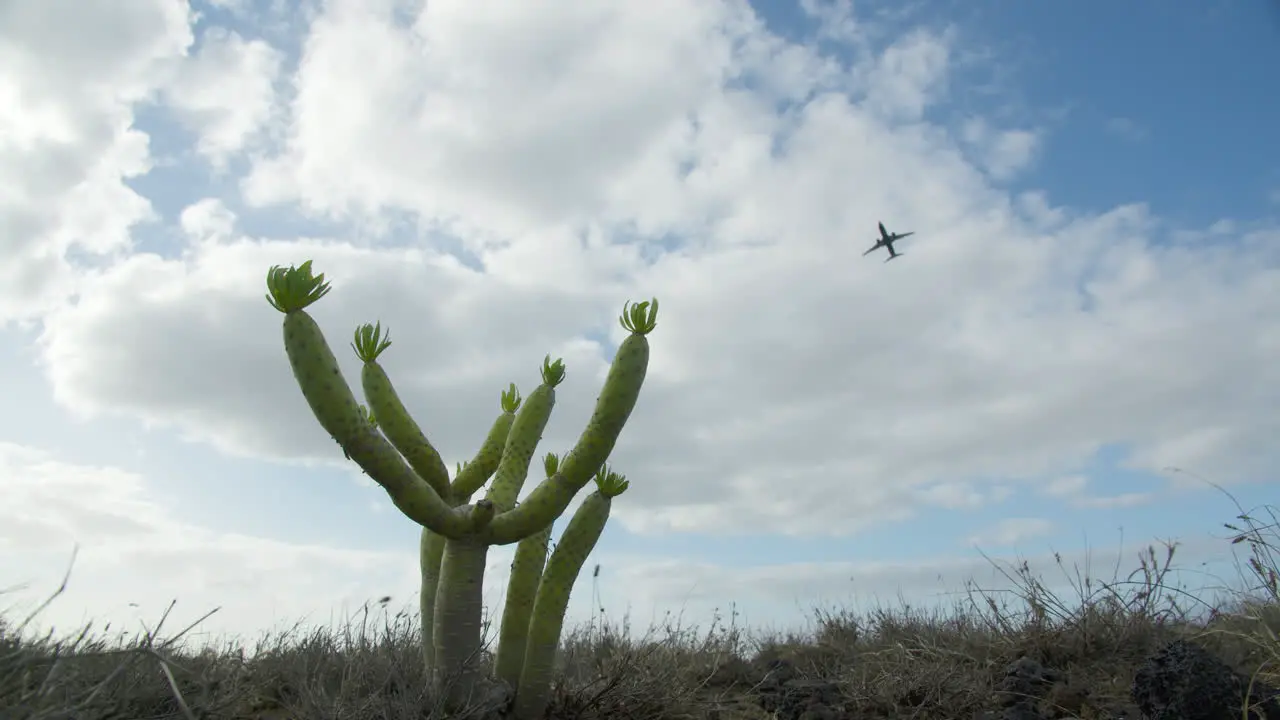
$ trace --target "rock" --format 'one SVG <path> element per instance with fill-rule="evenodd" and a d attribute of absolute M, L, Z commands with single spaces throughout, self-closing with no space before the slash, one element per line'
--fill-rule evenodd
<path fill-rule="evenodd" d="M 844 699 L 838 685 L 833 682 L 799 677 L 794 665 L 789 660 L 779 659 L 768 662 L 768 670 L 756 691 L 758 705 L 779 720 L 852 720 L 853 716 L 844 705 Z"/>
<path fill-rule="evenodd" d="M 1242 720 L 1242 704 L 1249 689 L 1250 678 L 1239 673 L 1198 645 L 1184 640 L 1177 640 L 1170 643 L 1152 655 L 1135 674 L 1131 692 L 1132 699 L 1147 720 Z M 1256 681 L 1249 698 L 1251 709 L 1247 716 L 1249 720 L 1275 720 L 1280 717 L 1280 705 L 1277 690 Z"/>
<path fill-rule="evenodd" d="M 475 693 L 465 707 L 457 709 L 452 716 L 462 720 L 507 720 L 511 717 L 515 692 L 508 683 L 496 678 L 487 678 L 478 685 Z"/>
<path fill-rule="evenodd" d="M 996 703 L 1000 709 L 979 712 L 974 720 L 1053 720 L 1082 717 L 1103 720 L 1121 720 L 1129 716 L 1123 708 L 1102 707 L 1092 696 L 1090 690 L 1073 682 L 1062 672 L 1045 666 L 1040 662 L 1028 656 L 1022 656 L 1007 666 L 1004 675 L 996 685 Z"/>
<path fill-rule="evenodd" d="M 997 685 L 996 695 L 1000 710 L 980 713 L 977 720 L 1049 720 L 1038 706 L 1039 702 L 1049 688 L 1061 679 L 1059 673 L 1043 666 L 1040 662 L 1023 655 L 1006 668 L 1004 676 Z"/>

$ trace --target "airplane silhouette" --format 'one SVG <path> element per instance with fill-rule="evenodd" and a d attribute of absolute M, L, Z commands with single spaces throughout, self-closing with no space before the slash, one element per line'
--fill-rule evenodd
<path fill-rule="evenodd" d="M 878 225 L 881 235 L 873 247 L 864 252 L 864 257 L 877 249 L 884 247 L 888 249 L 890 256 L 884 261 L 887 262 L 904 254 L 895 251 L 893 244 L 896 241 L 914 234 L 914 231 L 900 234 L 896 233 L 890 234 L 881 221 Z"/>

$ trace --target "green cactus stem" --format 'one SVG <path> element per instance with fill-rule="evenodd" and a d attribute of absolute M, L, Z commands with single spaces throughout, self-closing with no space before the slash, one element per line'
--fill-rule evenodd
<path fill-rule="evenodd" d="M 436 599 L 439 587 L 440 573 L 446 541 L 444 537 L 424 527 L 421 531 L 419 552 L 421 576 L 420 601 L 420 626 L 424 667 L 428 677 L 432 677 L 437 664 L 435 660 L 435 650 L 434 623 Z"/>
<path fill-rule="evenodd" d="M 361 410 L 365 415 L 369 426 L 375 429 L 379 429 L 377 420 L 372 410 L 363 405 L 360 405 Z M 350 460 L 351 458 L 345 449 L 343 449 L 344 458 Z"/>
<path fill-rule="evenodd" d="M 457 469 L 447 501 L 454 506 L 468 502 L 472 494 L 489 479 L 500 463 L 506 440 L 522 401 L 517 386 L 513 382 L 500 398 L 502 412 L 493 424 L 486 439 L 470 462 L 458 464 Z M 420 591 L 420 617 L 424 662 L 428 677 L 435 676 L 435 605 L 439 587 L 440 570 L 446 542 L 443 537 L 424 527 L 421 532 L 420 545 L 420 560 L 422 575 L 422 587 Z"/>
<path fill-rule="evenodd" d="M 511 567 L 497 652 L 495 659 L 495 675 L 513 688 L 518 688 L 528 642 L 528 631 L 540 581 L 549 548 L 553 526 L 549 525 L 540 532 L 526 538 L 518 543 Z"/>
<path fill-rule="evenodd" d="M 433 686 L 443 693 L 447 707 L 460 708 L 468 705 L 477 686 L 482 646 L 482 622 L 483 578 L 489 544 L 474 536 L 455 539 L 446 539 L 441 566 L 433 620 L 435 656 L 432 678 Z"/>
<path fill-rule="evenodd" d="M 607 459 L 636 403 L 646 375 L 650 348 L 646 335 L 656 327 L 658 303 L 655 297 L 652 301 L 626 306 L 619 320 L 621 325 L 631 333 L 619 346 L 592 415 L 578 442 L 561 464 L 561 472 L 572 485 L 583 486 Z"/>
<path fill-rule="evenodd" d="M 489 478 L 498 468 L 503 455 L 503 451 L 517 412 L 523 402 L 516 386 L 513 382 L 501 396 L 501 404 L 502 412 L 493 424 L 484 442 L 471 461 L 459 469 L 452 484 L 451 493 L 459 502 L 467 502 L 470 498 Z"/>
<path fill-rule="evenodd" d="M 651 303 L 645 302 L 627 307 L 619 321 L 631 333 L 618 348 L 591 417 L 576 445 L 560 462 L 559 473 L 536 487 L 515 509 L 499 514 L 490 526 L 488 537 L 493 544 L 510 544 L 536 532 L 564 512 L 573 498 L 590 480 L 607 459 L 635 405 L 646 375 L 649 353 L 647 334 L 655 328 L 658 304 L 656 298 Z"/>
<path fill-rule="evenodd" d="M 603 465 L 595 477 L 597 490 L 587 497 L 571 519 L 547 563 L 539 585 L 528 631 L 526 650 L 515 702 L 515 713 L 518 720 L 534 720 L 543 716 L 549 699 L 552 671 L 571 590 L 586 560 L 599 538 L 608 519 L 612 499 L 626 490 L 629 482 Z"/>
<path fill-rule="evenodd" d="M 392 345 L 388 332 L 384 337 L 380 323 L 375 325 L 365 324 L 357 328 L 352 346 L 363 365 L 361 374 L 363 391 L 374 413 L 378 417 L 382 431 L 418 475 L 429 484 L 435 492 L 443 498 L 449 494 L 448 469 L 441 457 L 403 405 L 387 374 L 376 359 Z"/>
<path fill-rule="evenodd" d="M 408 517 L 447 536 L 460 536 L 475 529 L 466 513 L 457 513 L 424 481 L 419 477 L 373 424 L 368 413 L 356 400 L 320 328 L 304 309 L 330 291 L 321 274 L 313 278 L 309 260 L 297 268 L 273 267 L 268 274 L 268 302 L 285 315 L 283 326 L 284 346 L 296 381 L 318 422 L 340 445 L 345 455 L 356 462 L 361 469 L 385 489 L 395 505 Z"/>
<path fill-rule="evenodd" d="M 323 428 L 342 446 L 369 425 L 368 418 L 341 374 L 340 368 L 319 327 L 304 309 L 329 291 L 328 284 L 323 282 L 323 274 L 310 280 L 315 286 L 303 292 L 310 284 L 303 284 L 297 279 L 302 275 L 310 276 L 309 262 L 292 273 L 282 277 L 277 274 L 280 268 L 273 268 L 269 280 L 273 306 L 285 313 L 283 325 L 284 344 L 291 368 L 307 402 Z"/>
<path fill-rule="evenodd" d="M 522 400 L 516 385 L 512 383 L 500 396 L 502 412 L 493 424 L 487 438 L 470 462 L 458 464 L 451 490 L 446 500 L 454 506 L 468 502 L 472 494 L 487 481 L 499 465 L 506 439 Z M 420 617 L 424 662 L 428 677 L 433 676 L 435 665 L 434 615 L 445 542 L 443 536 L 423 527 L 420 539 L 420 560 L 422 579 L 420 594 Z"/>
<path fill-rule="evenodd" d="M 495 675 L 513 688 L 518 686 L 526 648 L 529 623 L 547 555 L 553 525 L 548 525 L 542 531 L 519 541 L 512 563 L 507 589 L 497 654 L 495 660 Z M 554 476 L 558 465 L 558 455 L 549 452 L 543 461 L 547 478 Z"/>
<path fill-rule="evenodd" d="M 549 354 L 545 359 L 541 372 L 543 381 L 525 400 L 512 426 L 501 456 L 501 460 L 486 498 L 501 512 L 512 509 L 527 476 L 529 466 L 555 404 L 555 386 L 563 381 L 565 373 L 563 360 L 558 359 L 552 364 Z"/>
<path fill-rule="evenodd" d="M 458 575 L 475 572 L 484 573 L 489 544 L 482 536 L 474 542 L 468 540 L 446 540 L 441 574 L 451 589 L 451 596 L 446 599 L 438 593 L 434 617 L 437 669 L 449 667 L 460 673 L 453 690 L 447 692 L 448 701 L 455 706 L 465 700 L 475 682 L 474 663 L 481 649 L 479 634 L 470 632 L 472 626 L 479 627 L 482 615 L 480 596 L 467 592 L 453 592 L 455 580 L 448 577 L 456 566 Z M 511 426 L 492 485 L 486 498 L 487 506 L 502 512 L 512 508 L 526 479 L 530 462 L 553 409 L 555 400 L 554 387 L 563 380 L 565 373 L 563 360 L 553 362 L 548 354 L 540 371 L 544 382 L 525 398 Z M 444 677 L 437 672 L 436 682 L 445 682 Z M 453 635 L 454 628 L 462 629 Z"/>

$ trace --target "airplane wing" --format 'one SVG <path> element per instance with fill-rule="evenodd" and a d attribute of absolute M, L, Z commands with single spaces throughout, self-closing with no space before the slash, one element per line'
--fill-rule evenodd
<path fill-rule="evenodd" d="M 897 239 L 901 239 L 909 236 L 915 234 L 913 230 L 912 232 L 909 232 L 897 235 Z"/>
<path fill-rule="evenodd" d="M 863 253 L 864 257 L 865 256 L 878 249 L 883 245 L 878 243 Z"/>

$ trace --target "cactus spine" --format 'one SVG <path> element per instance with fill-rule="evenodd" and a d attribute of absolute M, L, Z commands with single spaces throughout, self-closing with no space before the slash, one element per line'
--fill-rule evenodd
<path fill-rule="evenodd" d="M 451 483 L 440 455 L 404 407 L 377 358 L 392 345 L 380 324 L 359 326 L 351 345 L 363 364 L 360 380 L 369 408 L 359 405 L 319 327 L 304 309 L 331 291 L 322 274 L 313 276 L 310 260 L 297 267 L 272 267 L 267 275 L 268 302 L 284 315 L 283 341 L 292 372 L 314 416 L 350 459 L 385 490 L 402 513 L 422 527 L 420 546 L 423 656 L 436 690 L 445 692 L 446 704 L 458 707 L 472 695 L 479 678 L 476 662 L 481 645 L 482 581 L 489 546 L 518 543 L 499 649 L 498 675 L 517 689 L 518 720 L 532 720 L 545 709 L 554 657 L 572 584 L 605 525 L 611 498 L 626 489 L 626 481 L 603 467 L 636 403 L 645 377 L 649 353 L 647 334 L 656 327 L 657 300 L 625 306 L 620 324 L 631 333 L 618 349 L 590 420 L 576 444 L 561 460 L 547 459 L 548 478 L 517 504 L 530 462 L 555 403 L 554 388 L 564 379 L 564 362 L 546 357 L 542 369 L 543 383 L 522 402 L 514 384 L 502 396 L 502 411 L 474 459 L 459 469 Z M 550 560 L 543 566 L 552 524 L 593 476 L 598 486 L 575 514 Z M 487 496 L 472 503 L 471 496 L 494 476 Z"/>

